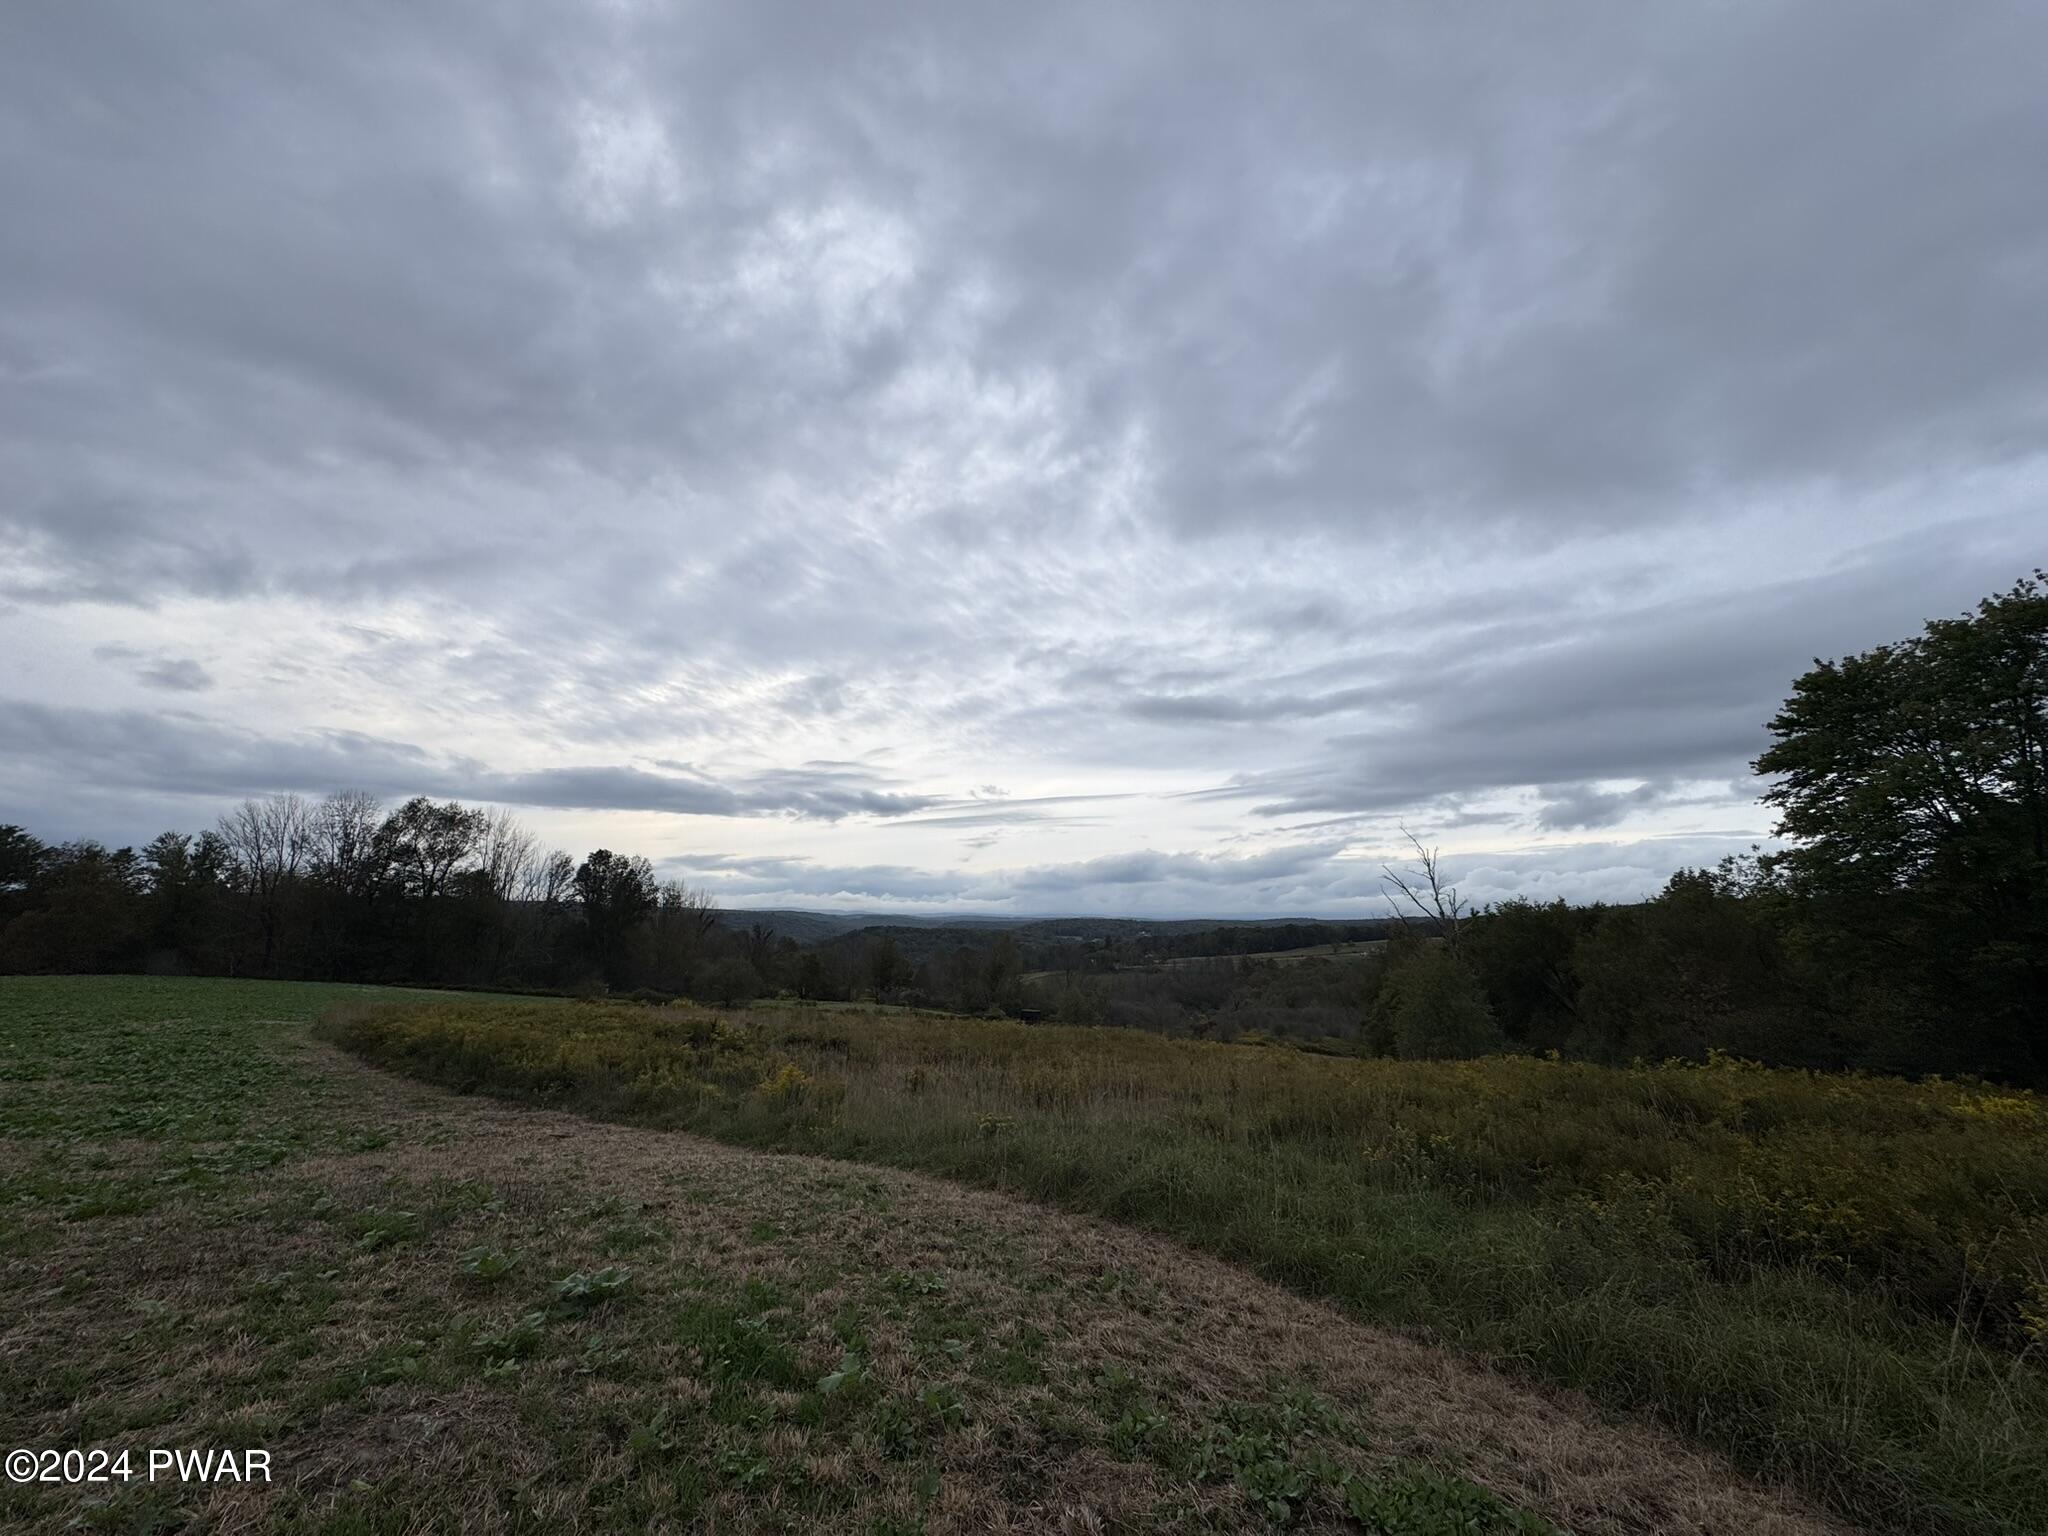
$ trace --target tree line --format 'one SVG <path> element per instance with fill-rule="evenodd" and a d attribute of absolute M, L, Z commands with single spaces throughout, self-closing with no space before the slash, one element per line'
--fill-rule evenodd
<path fill-rule="evenodd" d="M 547 849 L 511 813 L 416 797 L 388 810 L 369 794 L 346 790 L 316 801 L 291 793 L 246 800 L 198 835 L 168 830 L 139 849 L 82 841 L 46 845 L 19 826 L 0 825 L 0 971 L 152 972 L 553 989 L 699 986 L 735 954 L 707 897 L 677 881 L 658 881 L 648 859 L 597 849 L 581 860 Z"/>
<path fill-rule="evenodd" d="M 249 799 L 199 835 L 168 831 L 139 849 L 82 841 L 45 845 L 19 826 L 0 826 L 0 971 L 154 971 L 693 996 L 730 1005 L 760 994 L 919 1003 L 971 1013 L 1040 1009 L 1077 1022 L 1317 1038 L 1400 1056 L 1470 1056 L 1507 1048 L 1619 1061 L 1730 1052 L 1782 1065 L 1971 1073 L 2048 1083 L 2048 574 L 2038 572 L 1961 617 L 1930 622 L 1920 636 L 1816 666 L 1796 680 L 1756 766 L 1785 846 L 1676 875 L 1653 901 L 1621 908 L 1512 901 L 1468 915 L 1431 851 L 1416 843 L 1421 869 L 1387 874 L 1414 921 L 1358 925 L 1357 935 L 1394 935 L 1373 959 L 1141 967 L 1165 954 L 1328 944 L 1330 928 L 1217 925 L 1207 933 L 1051 935 L 876 928 L 803 949 L 762 922 L 722 919 L 705 894 L 657 877 L 646 858 L 597 849 L 581 860 L 544 848 L 510 813 L 415 797 L 390 810 L 362 792 Z"/>
<path fill-rule="evenodd" d="M 1964 1073 L 2048 1085 L 2048 577 L 2039 571 L 1961 617 L 1935 620 L 1913 638 L 1812 667 L 1768 725 L 1772 743 L 1754 764 L 1785 845 L 1675 874 L 1653 900 L 1623 907 L 1514 900 L 1468 914 L 1434 852 L 1415 841 L 1413 865 L 1386 870 L 1390 899 L 1411 919 L 1366 960 L 1243 961 L 1096 976 L 1072 972 L 1038 987 L 1036 999 L 1059 1019 L 1236 1038 L 1275 1036 L 1313 1045 L 1416 1058 L 1472 1057 L 1507 1050 L 1619 1063 L 1727 1053 L 1776 1065 L 1905 1073 Z"/>
<path fill-rule="evenodd" d="M 762 995 L 920 1004 L 975 1013 L 1022 1006 L 1023 960 L 1008 934 L 985 946 L 928 946 L 909 956 L 887 930 L 806 950 L 763 923 L 719 912 L 706 894 L 676 880 L 659 880 L 647 858 L 600 848 L 581 859 L 546 848 L 511 813 L 416 797 L 389 810 L 367 793 L 346 790 L 316 801 L 291 793 L 246 800 L 198 835 L 168 830 L 139 849 L 84 840 L 45 844 L 18 825 L 0 824 L 0 972 L 199 974 L 695 998 L 731 1006 Z"/>
<path fill-rule="evenodd" d="M 1606 1059 L 1698 1057 L 1715 1048 L 1783 1065 L 1980 1074 L 2031 1084 L 2048 1083 L 2048 574 L 2038 571 L 1962 616 L 1931 621 L 1919 635 L 1809 669 L 1769 724 L 1771 743 L 1754 764 L 1785 846 L 1675 875 L 1657 898 L 1640 906 L 1607 909 L 1511 902 L 1465 921 L 1429 866 L 1400 888 L 1441 936 L 1435 946 L 1405 945 L 1373 974 L 1366 1007 L 1374 1047 L 1409 1055 L 1470 1055 L 1506 1046 Z"/>

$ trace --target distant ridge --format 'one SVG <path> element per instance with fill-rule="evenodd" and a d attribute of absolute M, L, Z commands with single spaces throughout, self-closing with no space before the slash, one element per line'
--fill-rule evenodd
<path fill-rule="evenodd" d="M 1311 925 L 1344 928 L 1385 921 L 1384 916 L 1360 918 L 1293 917 L 1215 917 L 1162 919 L 1065 915 L 909 914 L 880 911 L 825 912 L 800 909 L 767 909 L 721 908 L 722 923 L 740 931 L 760 924 L 778 938 L 787 937 L 806 947 L 865 930 L 910 929 L 1009 929 L 1033 937 L 1125 938 L 1141 933 L 1182 932 L 1228 927 Z"/>

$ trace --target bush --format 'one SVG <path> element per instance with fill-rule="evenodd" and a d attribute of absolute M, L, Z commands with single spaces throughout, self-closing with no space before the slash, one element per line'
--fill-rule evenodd
<path fill-rule="evenodd" d="M 759 996 L 762 990 L 761 979 L 751 964 L 740 956 L 726 956 L 711 965 L 700 978 L 699 989 L 706 1000 L 728 1008 L 741 1006 Z"/>
<path fill-rule="evenodd" d="M 1499 1052 L 1505 1042 L 1477 978 L 1447 945 L 1424 945 L 1398 961 L 1398 969 L 1386 979 L 1380 1002 L 1387 1009 L 1393 1052 L 1405 1060 L 1465 1060 Z"/>

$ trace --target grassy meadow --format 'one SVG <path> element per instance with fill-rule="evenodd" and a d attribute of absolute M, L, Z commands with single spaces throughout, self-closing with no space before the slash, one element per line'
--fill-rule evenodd
<path fill-rule="evenodd" d="M 904 1104 L 927 1131 L 956 1122 L 957 1170 L 1024 1188 L 1038 1122 L 1109 1126 L 1117 1097 L 1142 1116 L 1160 1107 L 1133 1081 L 1097 1105 L 1082 1076 L 1028 1076 L 1044 1044 L 957 1021 L 832 1015 L 833 1033 L 797 1039 L 818 1017 L 737 1030 L 707 1015 L 289 983 L 41 976 L 0 979 L 0 1446 L 261 1448 L 272 1453 L 278 1484 L 0 1485 L 0 1530 L 383 1533 L 596 1531 L 1115 1532 L 1359 1531 L 1395 1536 L 1836 1535 L 1823 1515 L 1641 1425 L 1617 1424 L 1397 1335 L 1363 1327 L 1229 1264 L 1121 1226 L 882 1167 L 778 1154 L 455 1093 L 371 1068 L 313 1037 L 308 1023 L 448 1082 L 693 1123 L 757 1141 L 812 1141 Z M 1249 1082 L 1268 1065 L 1248 1050 L 1234 1054 Z"/>
<path fill-rule="evenodd" d="M 361 1057 L 437 1084 L 697 1132 L 756 1147 L 806 1151 L 919 1170 L 1156 1230 L 1372 1321 L 1402 1324 L 1626 1412 L 1642 1410 L 1761 1473 L 1787 1479 L 1869 1529 L 2032 1534 L 2048 1529 L 2048 1103 L 1973 1082 L 1917 1082 L 1761 1070 L 1735 1062 L 1622 1070 L 1523 1058 L 1447 1064 L 1338 1060 L 1288 1050 L 923 1015 L 759 1009 L 726 1017 L 686 1007 L 443 1001 L 414 1005 L 338 1004 L 320 1032 Z"/>

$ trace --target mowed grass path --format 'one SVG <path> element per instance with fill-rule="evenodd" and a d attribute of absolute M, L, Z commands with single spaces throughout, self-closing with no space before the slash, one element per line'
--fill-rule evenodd
<path fill-rule="evenodd" d="M 260 1448 L 273 1452 L 276 1484 L 0 1488 L 0 1529 L 130 1531 L 1107 1531 L 1374 1530 L 1430 1536 L 1549 1531 L 1807 1536 L 1837 1526 L 1642 1426 L 1606 1424 L 1574 1398 L 1541 1394 L 1136 1231 L 900 1172 L 736 1149 L 685 1136 L 459 1097 L 376 1072 L 308 1037 L 306 1020 L 360 989 L 244 982 L 0 978 L 0 1445 Z"/>
<path fill-rule="evenodd" d="M 1619 1070 L 1518 1058 L 1448 1065 L 1351 1061 L 1137 1034 L 907 1015 L 754 1011 L 728 1018 L 685 1008 L 577 1004 L 566 1011 L 500 1003 L 338 1011 L 322 1029 L 354 1051 L 428 1080 L 778 1147 L 914 1168 L 1166 1233 L 1365 1319 L 1413 1327 L 1536 1378 L 1585 1390 L 1616 1411 L 1643 1411 L 1769 1475 L 1791 1479 L 1860 1524 L 1900 1532 L 2037 1536 L 2048 1529 L 2048 1109 L 2039 1097 L 1971 1083 L 1914 1083 L 1716 1066 Z"/>

